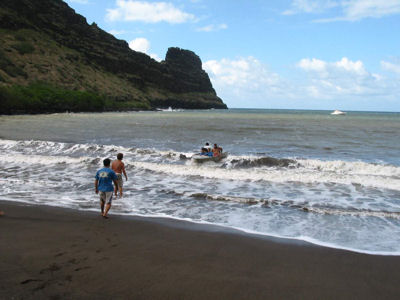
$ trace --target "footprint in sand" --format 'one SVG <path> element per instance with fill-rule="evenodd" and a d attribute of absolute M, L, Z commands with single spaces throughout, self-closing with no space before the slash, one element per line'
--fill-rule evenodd
<path fill-rule="evenodd" d="M 31 282 L 39 282 L 44 280 L 36 279 L 27 279 L 19 283 L 23 285 Z"/>
<path fill-rule="evenodd" d="M 61 266 L 55 263 L 52 264 L 48 266 L 50 267 L 41 270 L 40 273 L 41 274 L 42 274 L 49 271 L 52 272 L 57 271 L 61 269 Z"/>
<path fill-rule="evenodd" d="M 47 285 L 47 282 L 45 282 L 39 285 L 33 289 L 31 290 L 35 292 L 36 291 L 44 289 Z"/>
<path fill-rule="evenodd" d="M 79 271 L 87 269 L 88 269 L 92 268 L 89 266 L 85 266 L 83 267 L 77 268 L 73 271 Z"/>
<path fill-rule="evenodd" d="M 75 258 L 73 258 L 69 260 L 68 259 L 67 263 L 72 264 L 77 264 L 79 261 Z"/>

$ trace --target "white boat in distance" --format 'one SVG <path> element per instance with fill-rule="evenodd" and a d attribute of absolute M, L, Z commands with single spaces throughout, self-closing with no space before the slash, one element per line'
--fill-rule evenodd
<path fill-rule="evenodd" d="M 344 115 L 347 113 L 339 110 L 335 110 L 335 111 L 330 114 L 333 115 Z"/>

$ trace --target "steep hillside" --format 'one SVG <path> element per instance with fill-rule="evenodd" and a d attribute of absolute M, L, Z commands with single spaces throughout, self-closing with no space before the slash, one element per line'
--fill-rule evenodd
<path fill-rule="evenodd" d="M 201 108 L 227 108 L 216 94 L 198 56 L 191 51 L 175 48 L 168 49 L 165 60 L 160 63 L 144 54 L 131 50 L 125 41 L 119 40 L 99 28 L 96 24 L 88 25 L 85 18 L 78 14 L 61 0 L 1 0 L 0 5 L 0 101 L 2 113 L 28 112 L 77 111 L 123 110 L 134 109 L 152 109 L 158 107 Z"/>

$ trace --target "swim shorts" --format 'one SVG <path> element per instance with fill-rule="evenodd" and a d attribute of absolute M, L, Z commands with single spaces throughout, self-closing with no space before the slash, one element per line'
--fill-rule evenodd
<path fill-rule="evenodd" d="M 107 204 L 111 204 L 112 202 L 113 193 L 112 191 L 108 192 L 104 192 L 100 191 L 99 194 L 100 195 L 100 199 L 101 201 L 106 203 Z"/>
<path fill-rule="evenodd" d="M 123 185 L 123 181 L 122 174 L 118 173 L 116 173 L 117 177 L 118 187 L 122 187 Z"/>

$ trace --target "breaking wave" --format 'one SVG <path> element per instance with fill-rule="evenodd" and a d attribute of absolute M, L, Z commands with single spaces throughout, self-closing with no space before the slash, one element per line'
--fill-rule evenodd
<path fill-rule="evenodd" d="M 220 195 L 213 195 L 205 193 L 193 193 L 188 196 L 200 200 L 218 201 L 231 202 L 252 205 L 260 205 L 265 208 L 270 208 L 273 206 L 277 206 L 290 208 L 302 211 L 306 213 L 310 213 L 330 215 L 343 216 L 368 217 L 390 218 L 400 220 L 400 212 L 394 211 L 377 211 L 366 209 L 358 209 L 353 207 L 343 208 L 328 206 L 324 206 L 320 205 L 316 206 L 306 202 L 297 202 L 290 200 L 271 199 L 267 199 L 244 197 L 240 197 Z"/>
<path fill-rule="evenodd" d="M 259 158 L 249 158 L 233 159 L 228 162 L 230 163 L 223 166 L 233 168 L 247 168 L 264 167 L 262 166 L 271 167 L 290 167 L 294 168 L 299 166 L 299 163 L 292 159 L 280 159 L 272 157 L 263 157 Z"/>
<path fill-rule="evenodd" d="M 116 201 L 113 212 L 132 214 L 164 216 L 186 220 L 216 224 L 255 233 L 302 239 L 322 245 L 352 249 L 363 252 L 390 253 L 399 253 L 399 225 L 400 166 L 356 161 L 311 159 L 287 157 L 273 157 L 261 152 L 257 155 L 230 155 L 220 163 L 208 162 L 198 165 L 190 159 L 193 153 L 148 148 L 126 147 L 88 143 L 77 144 L 46 141 L 17 141 L 0 139 L 0 152 L 2 156 L 0 163 L 0 199 L 7 200 L 94 210 L 99 208 L 93 192 L 93 176 L 105 157 L 114 157 L 119 152 L 123 152 L 129 178 L 125 188 L 123 201 Z"/>
<path fill-rule="evenodd" d="M 87 166 L 88 165 L 100 165 L 103 157 L 113 157 L 119 152 L 124 152 L 124 161 L 129 166 L 154 172 L 180 176 L 197 176 L 221 180 L 232 180 L 257 182 L 261 181 L 279 183 L 295 182 L 305 184 L 321 183 L 326 184 L 342 184 L 394 190 L 400 191 L 400 167 L 386 164 L 369 163 L 358 161 L 326 161 L 314 159 L 295 159 L 267 157 L 231 156 L 222 163 L 208 163 L 201 165 L 194 164 L 190 159 L 192 153 L 177 152 L 165 150 L 118 147 L 114 145 L 82 144 L 75 144 L 41 141 L 13 141 L 0 139 L 0 150 L 5 154 L 3 160 L 10 162 L 18 162 L 22 164 L 30 164 L 57 165 L 66 164 Z"/>

